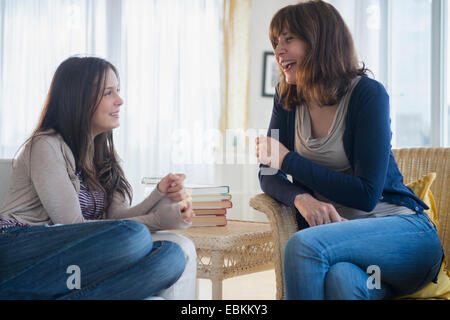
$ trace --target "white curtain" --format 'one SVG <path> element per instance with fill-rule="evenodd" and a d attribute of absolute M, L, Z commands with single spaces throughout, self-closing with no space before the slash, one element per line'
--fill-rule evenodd
<path fill-rule="evenodd" d="M 222 1 L 202 0 L 22 0 L 0 0 L 0 158 L 10 158 L 35 127 L 55 70 L 64 59 L 75 54 L 100 56 L 110 60 L 119 70 L 122 96 L 125 102 L 121 109 L 121 127 L 115 131 L 115 144 L 123 163 L 124 170 L 134 189 L 136 202 L 142 198 L 141 177 L 146 176 L 163 176 L 170 171 L 187 173 L 188 181 L 199 183 L 212 183 L 214 179 L 214 166 L 205 163 L 212 155 L 220 137 L 212 133 L 219 127 L 221 82 L 220 73 L 222 43 L 220 23 L 221 19 Z"/>
<path fill-rule="evenodd" d="M 220 24 L 221 6 L 219 1 L 194 0 L 165 0 L 159 1 L 135 0 L 123 2 L 121 59 L 122 63 L 121 80 L 126 104 L 123 108 L 125 120 L 117 131 L 117 147 L 125 162 L 125 168 L 131 181 L 139 182 L 143 175 L 162 176 L 170 171 L 185 172 L 190 182 L 199 183 L 214 183 L 214 166 L 206 164 L 210 144 L 205 133 L 218 129 L 220 113 L 220 85 L 221 35 Z"/>
<path fill-rule="evenodd" d="M 105 1 L 80 1 L 62 0 L 46 1 L 24 0 L 0 0 L 0 7 L 1 26 L 0 57 L 0 157 L 12 157 L 19 146 L 31 133 L 36 124 L 48 91 L 53 74 L 60 62 L 71 55 L 76 54 L 96 53 L 101 55 L 105 55 L 105 40 L 103 36 L 106 26 L 100 26 L 104 20 L 104 9 Z M 91 19 L 94 12 L 97 19 Z"/>

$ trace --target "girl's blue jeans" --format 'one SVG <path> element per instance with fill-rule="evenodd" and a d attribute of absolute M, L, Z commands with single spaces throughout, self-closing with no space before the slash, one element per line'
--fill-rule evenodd
<path fill-rule="evenodd" d="M 284 276 L 287 299 L 311 300 L 334 299 L 389 299 L 414 293 L 436 279 L 443 257 L 443 250 L 435 225 L 428 220 L 426 212 L 410 215 L 397 215 L 378 218 L 359 219 L 328 224 L 302 229 L 293 235 L 286 244 L 284 255 Z"/>
<path fill-rule="evenodd" d="M 138 222 L 127 220 L 113 220 L 77 224 L 49 226 L 15 227 L 0 230 L 0 299 L 142 299 L 157 295 L 161 291 L 171 286 L 181 275 L 185 267 L 185 258 L 181 249 L 176 243 L 167 241 L 152 242 L 151 234 L 146 226 Z"/>

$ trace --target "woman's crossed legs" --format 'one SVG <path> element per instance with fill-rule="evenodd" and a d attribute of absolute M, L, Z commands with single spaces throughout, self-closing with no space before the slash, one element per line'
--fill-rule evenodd
<path fill-rule="evenodd" d="M 420 214 L 389 216 L 389 217 L 360 219 L 329 224 L 303 229 L 292 236 L 286 244 L 284 256 L 284 273 L 287 299 L 388 299 L 414 293 L 434 279 L 440 268 L 443 252 L 439 237 L 434 226 L 429 222 L 425 213 Z"/>

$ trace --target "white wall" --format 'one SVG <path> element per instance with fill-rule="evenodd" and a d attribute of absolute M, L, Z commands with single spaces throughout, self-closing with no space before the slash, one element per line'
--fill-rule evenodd
<path fill-rule="evenodd" d="M 249 109 L 249 128 L 253 128 L 258 129 L 267 128 L 269 123 L 273 104 L 273 98 L 265 97 L 261 96 L 262 88 L 263 66 L 263 51 L 273 51 L 269 38 L 269 27 L 271 19 L 278 10 L 285 6 L 298 3 L 298 1 L 290 0 L 252 0 L 251 4 L 250 39 L 250 86 Z"/>

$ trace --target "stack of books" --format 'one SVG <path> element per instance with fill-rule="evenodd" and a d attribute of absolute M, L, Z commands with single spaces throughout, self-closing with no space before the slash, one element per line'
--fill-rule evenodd
<path fill-rule="evenodd" d="M 229 186 L 198 185 L 186 185 L 185 189 L 189 196 L 195 216 L 192 220 L 192 227 L 201 226 L 225 226 L 227 223 L 226 212 L 227 214 L 227 209 L 232 208 L 231 195 L 229 191 Z"/>

